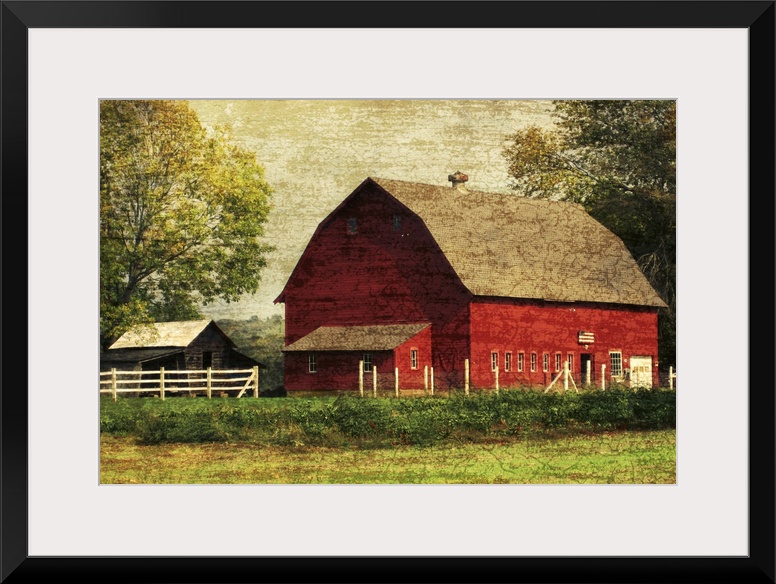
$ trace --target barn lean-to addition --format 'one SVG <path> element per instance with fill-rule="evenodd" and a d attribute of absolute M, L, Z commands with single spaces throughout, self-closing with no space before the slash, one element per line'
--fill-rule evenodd
<path fill-rule="evenodd" d="M 572 378 L 581 381 L 589 366 L 593 383 L 598 381 L 604 364 L 606 381 L 619 380 L 650 386 L 657 380 L 657 312 L 665 303 L 651 287 L 622 241 L 576 204 L 467 190 L 465 174 L 449 175 L 452 186 L 440 186 L 368 177 L 320 223 L 276 301 L 285 304 L 286 332 L 284 356 L 286 390 L 349 390 L 358 388 L 358 362 L 363 361 L 364 385 L 371 387 L 371 366 L 377 366 L 382 390 L 397 367 L 402 389 L 423 389 L 425 366 L 433 367 L 437 388 L 463 388 L 465 361 L 469 361 L 471 387 L 493 388 L 497 369 L 501 386 L 548 385 L 568 361 Z"/>
<path fill-rule="evenodd" d="M 158 370 L 162 367 L 172 370 L 188 370 L 244 368 L 256 366 L 264 369 L 265 366 L 238 351 L 235 344 L 214 321 L 206 320 L 162 322 L 134 327 L 117 339 L 100 357 L 101 372 L 114 368 L 127 371 L 138 370 Z"/>

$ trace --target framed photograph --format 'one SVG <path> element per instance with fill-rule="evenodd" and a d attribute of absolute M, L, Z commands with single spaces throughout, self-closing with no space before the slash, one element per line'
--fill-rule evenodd
<path fill-rule="evenodd" d="M 26 309 L 26 335 L 6 334 L 2 396 L 2 507 L 0 581 L 12 583 L 72 578 L 82 582 L 250 582 L 254 581 L 605 582 L 774 582 L 774 394 L 769 372 L 773 353 L 774 174 L 774 2 L 468 2 L 446 3 L 358 2 L 74 2 L 2 1 L 2 194 L 7 331 L 20 330 L 12 316 Z M 332 107 L 331 116 L 306 116 L 310 149 L 334 148 L 341 178 L 359 144 L 348 134 L 373 127 L 348 112 L 353 104 L 392 100 L 408 103 L 525 103 L 533 116 L 550 100 L 657 100 L 676 103 L 676 368 L 682 379 L 676 394 L 676 475 L 668 484 L 295 484 L 105 484 L 100 477 L 99 404 L 95 401 L 100 354 L 100 104 L 108 100 L 184 100 L 195 103 L 201 118 L 225 116 L 223 104 L 293 103 Z M 414 160 L 408 128 L 391 136 L 391 165 L 423 183 L 429 166 L 457 165 L 456 157 Z M 516 350 L 491 356 L 493 371 L 540 371 L 559 367 L 552 358 Z M 422 377 L 423 329 L 411 330 L 396 342 L 407 343 L 407 374 Z M 232 121 L 282 128 L 293 114 L 280 110 L 232 116 Z M 308 179 L 325 181 L 329 168 L 306 168 L 320 159 L 311 151 L 283 164 Z M 470 177 L 459 167 L 439 169 L 438 184 L 501 180 L 500 176 Z M 454 113 L 463 142 L 479 120 L 463 108 Z M 307 351 L 299 357 L 299 372 L 316 374 L 324 365 Z M 379 179 L 364 186 L 398 194 L 403 186 Z M 208 350 L 197 364 L 205 368 L 221 357 Z M 595 343 L 593 331 L 579 330 L 578 343 Z M 285 211 L 310 212 L 289 197 Z M 578 369 L 586 356 L 569 357 L 557 356 Z M 342 233 L 357 233 L 359 223 L 345 220 Z M 459 160 L 482 154 L 470 143 Z M 239 363 L 254 371 L 262 365 L 247 358 Z M 391 228 L 401 230 L 403 218 L 394 213 Z M 623 353 L 610 362 L 626 370 Z"/>

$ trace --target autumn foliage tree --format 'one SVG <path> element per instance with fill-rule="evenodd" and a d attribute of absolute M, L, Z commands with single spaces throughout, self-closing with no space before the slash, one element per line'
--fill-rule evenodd
<path fill-rule="evenodd" d="M 676 102 L 668 100 L 565 100 L 553 102 L 556 124 L 550 129 L 529 127 L 509 135 L 503 153 L 507 161 L 513 189 L 526 196 L 571 201 L 582 204 L 590 214 L 622 239 L 655 289 L 669 306 L 659 313 L 659 360 L 666 364 L 675 363 L 676 297 Z"/>
<path fill-rule="evenodd" d="M 264 180 L 264 172 L 253 154 L 235 145 L 224 130 L 206 131 L 186 101 L 105 101 L 100 102 L 100 336 L 104 348 L 135 323 L 200 318 L 200 307 L 218 298 L 231 302 L 258 289 L 260 273 L 272 248 L 262 241 L 272 189 Z"/>

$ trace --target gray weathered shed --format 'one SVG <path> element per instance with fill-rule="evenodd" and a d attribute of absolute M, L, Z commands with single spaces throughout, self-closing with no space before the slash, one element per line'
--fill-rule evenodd
<path fill-rule="evenodd" d="M 213 320 L 162 322 L 134 327 L 125 333 L 100 355 L 100 370 L 105 371 L 114 368 L 124 370 L 156 370 L 160 368 L 180 370 L 201 370 L 210 367 L 217 369 L 244 368 L 256 366 L 265 369 L 264 365 L 238 351 L 235 344 Z"/>

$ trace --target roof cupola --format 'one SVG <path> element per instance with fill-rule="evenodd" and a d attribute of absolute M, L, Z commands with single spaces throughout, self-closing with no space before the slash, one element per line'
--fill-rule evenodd
<path fill-rule="evenodd" d="M 457 170 L 454 174 L 448 175 L 448 181 L 451 181 L 452 187 L 459 190 L 465 191 L 467 190 L 465 184 L 469 179 L 468 175 L 464 174 Z"/>

